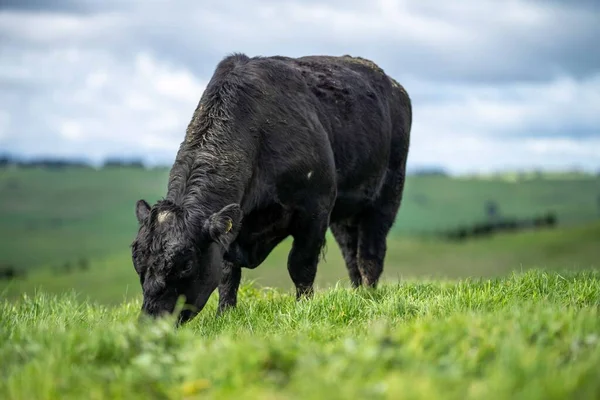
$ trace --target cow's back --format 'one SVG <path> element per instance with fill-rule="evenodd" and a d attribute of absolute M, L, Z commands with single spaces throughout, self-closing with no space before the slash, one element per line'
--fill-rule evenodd
<path fill-rule="evenodd" d="M 299 58 L 275 57 L 299 73 L 312 97 L 313 104 L 322 126 L 328 136 L 335 160 L 338 191 L 341 196 L 374 196 L 383 178 L 389 157 L 392 132 L 392 121 L 389 104 L 393 89 L 390 81 L 383 71 L 369 60 L 346 56 L 341 57 L 323 56 L 308 56 Z"/>
<path fill-rule="evenodd" d="M 398 111 L 398 86 L 374 63 L 365 59 L 347 56 L 308 56 L 297 58 L 275 56 L 251 58 L 244 66 L 243 75 L 260 87 L 261 99 L 255 99 L 254 121 L 261 126 L 263 152 L 258 161 L 256 189 L 261 192 L 272 183 L 284 176 L 290 183 L 290 175 L 310 172 L 302 165 L 319 160 L 318 170 L 333 170 L 340 208 L 355 208 L 377 197 L 384 182 L 391 158 L 392 148 L 398 131 L 393 124 L 403 120 L 402 111 Z M 253 197 L 256 190 L 251 190 Z"/>
<path fill-rule="evenodd" d="M 383 70 L 371 61 L 358 57 L 330 57 L 311 56 L 298 59 L 300 63 L 306 62 L 313 65 L 313 74 L 307 76 L 307 84 L 319 100 L 325 111 L 321 119 L 328 132 L 335 159 L 338 182 L 338 205 L 333 216 L 351 213 L 379 196 L 388 169 L 404 169 L 408 147 L 408 134 L 410 130 L 410 101 L 406 92 L 396 81 L 387 76 Z"/>

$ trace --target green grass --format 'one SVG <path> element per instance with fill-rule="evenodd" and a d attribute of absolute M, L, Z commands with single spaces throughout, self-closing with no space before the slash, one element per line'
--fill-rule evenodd
<path fill-rule="evenodd" d="M 501 276 L 511 272 L 533 267 L 547 270 L 600 268 L 600 222 L 543 231 L 500 235 L 461 244 L 447 243 L 434 240 L 427 241 L 401 236 L 388 238 L 388 249 L 383 279 L 393 282 L 404 279 L 488 277 Z M 23 293 L 34 294 L 37 288 L 52 293 L 61 293 L 74 289 L 81 297 L 107 304 L 114 304 L 139 295 L 140 289 L 138 278 L 133 268 L 129 251 L 125 250 L 93 261 L 87 271 L 75 271 L 68 273 L 47 268 L 40 268 L 23 279 L 0 281 L 0 297 L 15 299 Z M 259 285 L 279 288 L 291 292 L 293 285 L 286 268 L 291 240 L 287 240 L 275 249 L 262 265 L 253 270 L 243 269 L 243 280 L 253 280 Z M 347 271 L 339 249 L 333 238 L 329 237 L 325 259 L 318 266 L 316 284 L 322 288 L 330 287 L 340 281 L 348 286 Z"/>
<path fill-rule="evenodd" d="M 500 213 L 505 216 L 527 218 L 544 214 L 550 211 L 556 212 L 560 224 L 569 225 L 584 223 L 600 217 L 600 177 L 560 177 L 554 178 L 550 177 L 512 182 L 500 178 L 485 180 L 475 178 L 467 179 L 453 179 L 442 177 L 414 177 L 407 179 L 404 202 L 398 218 L 396 232 L 401 233 L 427 233 L 450 229 L 462 224 L 470 224 L 485 220 L 484 205 L 489 199 L 498 203 Z"/>
<path fill-rule="evenodd" d="M 600 225 L 597 200 L 600 178 L 575 175 L 516 181 L 508 179 L 452 179 L 440 177 L 409 177 L 405 199 L 395 227 L 389 238 L 383 284 L 377 291 L 349 290 L 346 270 L 336 243 L 329 235 L 326 258 L 319 265 L 315 299 L 296 303 L 286 265 L 291 240 L 284 241 L 256 270 L 245 270 L 238 308 L 216 319 L 216 292 L 201 315 L 178 331 L 166 321 L 138 322 L 142 294 L 128 248 L 135 233 L 134 202 L 141 197 L 153 202 L 164 194 L 168 170 L 71 170 L 61 172 L 37 170 L 2 170 L 0 178 L 0 261 L 28 270 L 26 278 L 0 282 L 0 399 L 137 399 L 250 398 L 273 399 L 319 398 L 492 399 L 600 399 Z M 556 210 L 561 224 L 558 229 L 502 235 L 458 244 L 417 237 L 416 233 L 429 232 L 482 219 L 485 200 L 497 200 L 504 215 L 526 217 Z M 88 270 L 76 269 L 76 260 L 86 258 L 90 262 Z M 67 261 L 74 269 L 67 273 L 63 267 Z"/>
<path fill-rule="evenodd" d="M 69 169 L 62 171 L 27 169 L 0 169 L 0 262 L 30 270 L 39 267 L 60 267 L 67 263 L 75 264 L 81 258 L 92 260 L 125 252 L 134 237 L 137 228 L 134 213 L 135 201 L 142 197 L 153 203 L 165 194 L 168 169 L 147 170 L 126 168 L 105 170 L 81 169 Z M 397 237 L 432 232 L 483 219 L 485 201 L 492 199 L 498 202 L 501 213 L 511 216 L 529 217 L 553 210 L 557 212 L 560 224 L 573 225 L 597 219 L 600 215 L 597 200 L 600 193 L 600 177 L 583 176 L 569 176 L 511 182 L 498 178 L 492 180 L 470 179 L 453 179 L 442 177 L 408 177 L 404 200 L 393 234 Z"/>
<path fill-rule="evenodd" d="M 533 270 L 526 273 L 488 280 L 438 281 L 415 281 L 384 285 L 376 291 L 355 291 L 340 287 L 317 292 L 313 300 L 297 302 L 288 293 L 246 285 L 241 290 L 239 308 L 215 319 L 216 297 L 211 298 L 205 310 L 189 324 L 176 331 L 166 321 L 138 323 L 139 297 L 112 307 L 85 302 L 68 294 L 23 296 L 17 302 L 0 302 L 0 398 L 7 399 L 159 399 L 228 398 L 293 399 L 302 398 L 343 399 L 351 398 L 428 399 L 596 399 L 600 397 L 600 272 L 591 270 L 555 273 Z"/>
<path fill-rule="evenodd" d="M 83 257 L 90 259 L 102 257 L 125 248 L 130 244 L 137 228 L 134 213 L 135 201 L 141 197 L 155 198 L 162 194 L 166 186 L 167 172 L 130 169 L 125 170 L 111 169 L 98 171 L 91 169 L 75 169 L 61 171 L 33 170 L 0 170 L 0 263 L 12 264 L 24 270 L 50 264 L 60 267 L 67 262 L 72 263 Z"/>

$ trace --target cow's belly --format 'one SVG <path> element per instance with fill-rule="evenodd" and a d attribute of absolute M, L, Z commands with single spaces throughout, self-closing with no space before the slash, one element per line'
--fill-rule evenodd
<path fill-rule="evenodd" d="M 289 226 L 292 216 L 290 212 L 285 210 L 280 204 L 272 203 L 259 209 L 252 210 L 249 214 L 244 217 L 241 230 L 225 256 L 226 260 L 245 268 L 253 269 L 260 265 L 270 253 L 274 247 L 289 235 Z"/>
<path fill-rule="evenodd" d="M 369 202 L 363 197 L 340 194 L 337 196 L 335 204 L 330 217 L 330 222 L 335 222 L 347 219 L 359 213 Z"/>

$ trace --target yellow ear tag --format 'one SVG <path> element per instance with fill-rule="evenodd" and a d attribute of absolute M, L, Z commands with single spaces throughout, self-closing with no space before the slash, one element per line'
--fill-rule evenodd
<path fill-rule="evenodd" d="M 228 225 L 226 231 L 226 233 L 229 233 L 232 228 L 232 220 L 230 219 L 228 219 Z"/>

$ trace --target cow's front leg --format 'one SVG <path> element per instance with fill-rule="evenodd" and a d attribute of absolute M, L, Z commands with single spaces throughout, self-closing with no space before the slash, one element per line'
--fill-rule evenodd
<path fill-rule="evenodd" d="M 237 294 L 241 278 L 241 268 L 233 263 L 224 259 L 222 268 L 223 268 L 221 279 L 218 289 L 219 293 L 219 301 L 217 313 L 219 315 L 229 308 L 235 307 L 237 304 Z"/>
<path fill-rule="evenodd" d="M 325 235 L 328 227 L 329 213 L 324 211 L 317 214 L 302 216 L 297 219 L 294 223 L 295 228 L 293 234 L 293 245 L 288 257 L 288 269 L 290 276 L 296 287 L 296 297 L 298 301 L 303 297 L 311 298 L 313 294 L 313 286 L 316 275 L 319 259 L 325 240 Z"/>
<path fill-rule="evenodd" d="M 237 305 L 237 295 L 241 279 L 241 267 L 252 269 L 258 267 L 267 257 L 270 253 L 287 235 L 279 233 L 279 236 L 273 236 L 265 235 L 258 237 L 254 243 L 242 245 L 238 243 L 233 244 L 230 248 L 229 252 L 224 256 L 222 275 L 221 281 L 219 287 L 219 300 L 218 315 L 227 309 Z"/>

